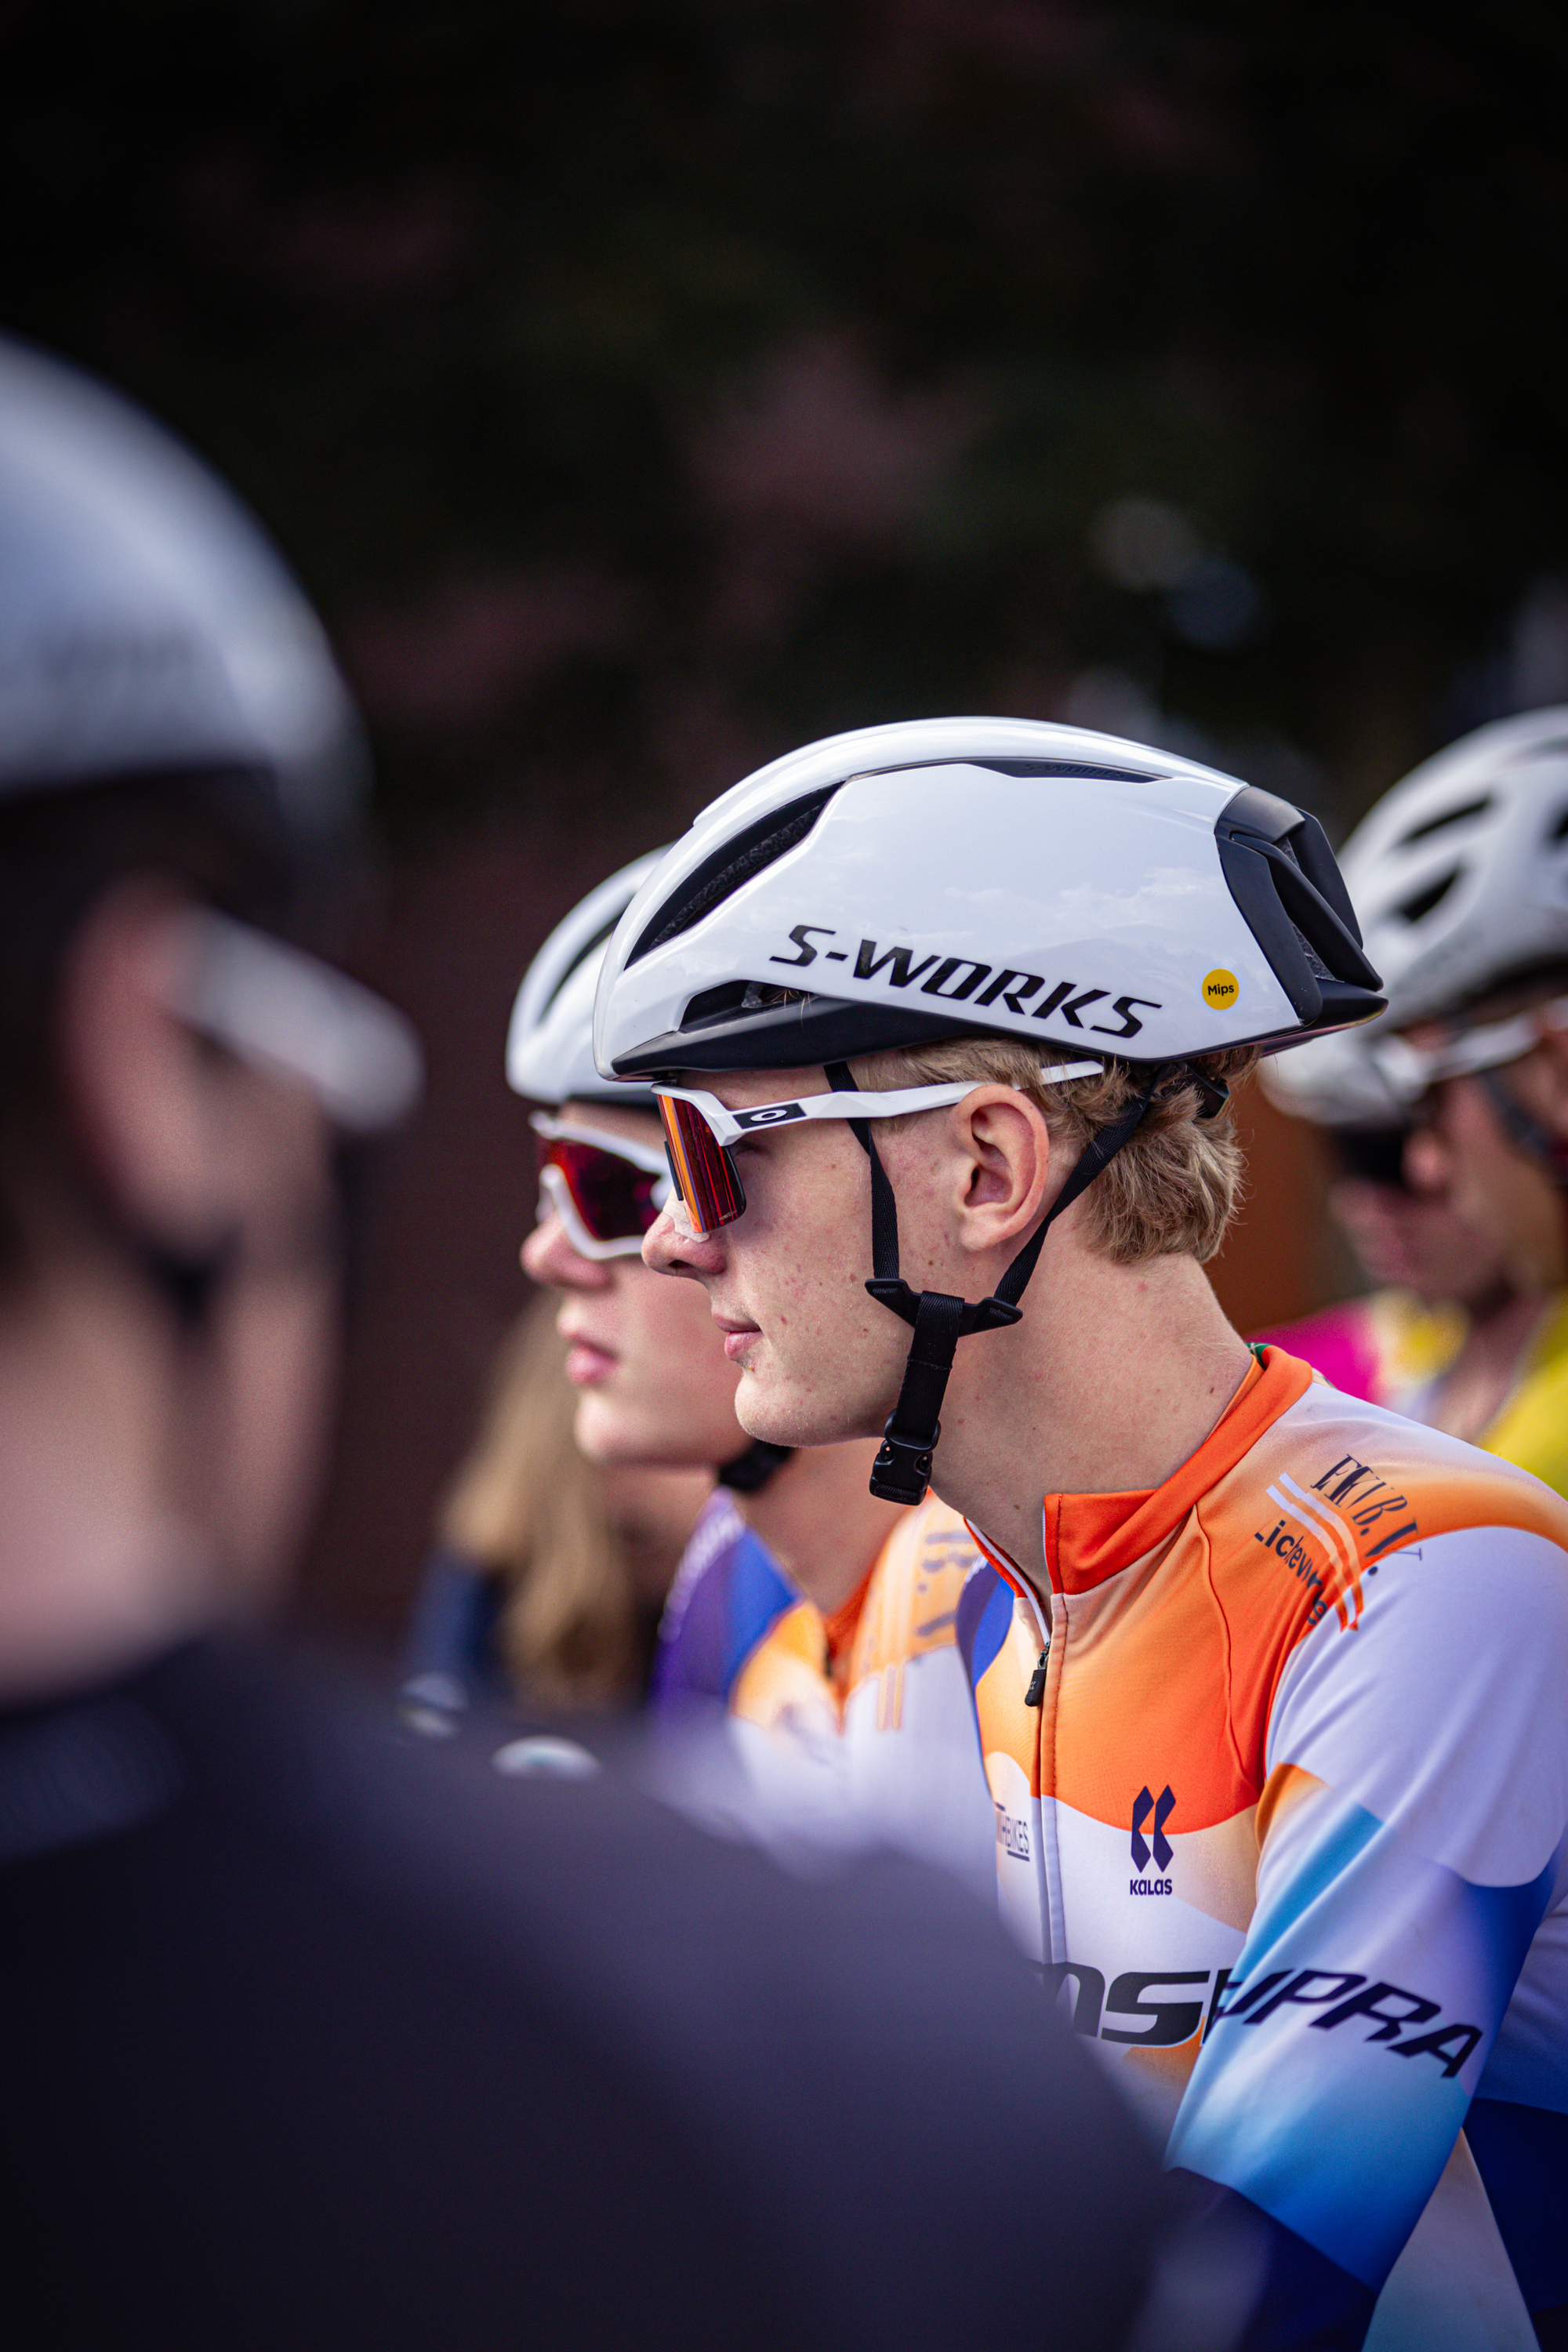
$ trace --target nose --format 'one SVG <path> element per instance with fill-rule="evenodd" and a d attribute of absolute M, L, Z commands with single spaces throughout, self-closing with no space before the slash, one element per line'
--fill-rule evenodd
<path fill-rule="evenodd" d="M 1407 1181 L 1415 1191 L 1426 1195 L 1439 1194 L 1447 1188 L 1451 1175 L 1451 1156 L 1447 1143 L 1434 1125 L 1425 1125 L 1414 1130 L 1405 1141 L 1403 1157 L 1404 1171 Z"/>
<path fill-rule="evenodd" d="M 684 1213 L 673 1204 L 663 1210 L 647 1234 L 642 1244 L 642 1257 L 646 1265 L 658 1273 L 689 1276 L 697 1278 L 720 1273 L 726 1260 L 718 1234 L 702 1239 L 692 1233 Z"/>
<path fill-rule="evenodd" d="M 552 1210 L 524 1240 L 520 1255 L 523 1272 L 534 1282 L 558 1289 L 578 1291 L 598 1291 L 609 1288 L 612 1278 L 610 1264 L 587 1258 L 574 1249 L 559 1215 Z"/>

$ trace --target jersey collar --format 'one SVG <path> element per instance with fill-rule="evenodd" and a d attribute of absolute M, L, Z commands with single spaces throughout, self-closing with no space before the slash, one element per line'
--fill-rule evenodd
<path fill-rule="evenodd" d="M 1065 1594 L 1089 1591 L 1158 1549 L 1181 1525 L 1196 1504 L 1235 1467 L 1266 1431 L 1307 1391 L 1313 1377 L 1310 1367 L 1276 1346 L 1250 1363 L 1224 1413 L 1203 1444 L 1159 1486 L 1152 1490 L 1045 1496 L 1042 1507 L 1045 1555 L 1053 1589 Z M 1016 1564 L 977 1529 L 971 1528 L 978 1546 L 993 1565 L 1019 1577 Z"/>

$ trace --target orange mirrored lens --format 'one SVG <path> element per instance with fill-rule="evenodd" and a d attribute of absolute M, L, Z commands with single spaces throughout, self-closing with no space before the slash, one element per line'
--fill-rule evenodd
<path fill-rule="evenodd" d="M 718 1142 L 698 1108 L 674 1097 L 658 1097 L 674 1180 L 695 1233 L 704 1237 L 743 1214 L 745 1194 L 729 1151 Z"/>

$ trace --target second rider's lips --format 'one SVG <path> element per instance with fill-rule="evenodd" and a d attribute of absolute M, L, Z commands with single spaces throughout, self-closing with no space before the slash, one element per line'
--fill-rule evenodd
<path fill-rule="evenodd" d="M 565 1366 L 566 1376 L 572 1384 L 585 1387 L 598 1384 L 607 1378 L 615 1369 L 618 1360 L 615 1352 L 584 1334 L 572 1328 L 561 1328 L 561 1337 L 567 1341 L 568 1350 Z"/>

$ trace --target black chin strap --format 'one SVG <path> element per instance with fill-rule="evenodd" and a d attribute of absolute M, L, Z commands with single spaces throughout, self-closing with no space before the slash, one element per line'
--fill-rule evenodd
<path fill-rule="evenodd" d="M 765 1486 L 779 1469 L 793 1457 L 794 1448 L 773 1444 L 759 1439 L 753 1441 L 738 1455 L 719 1468 L 715 1477 L 718 1486 L 743 1495 L 753 1495 Z"/>
<path fill-rule="evenodd" d="M 865 1286 L 870 1296 L 914 1328 L 898 1403 L 885 1425 L 883 1444 L 872 1467 L 869 1491 L 879 1497 L 913 1507 L 924 1498 L 941 1429 L 940 1412 L 958 1339 L 972 1333 L 1011 1326 L 1023 1318 L 1019 1304 L 1052 1223 L 1084 1191 L 1134 1134 L 1163 1082 L 1178 1070 L 1205 1096 L 1201 1118 L 1214 1117 L 1228 1097 L 1228 1089 L 1178 1062 L 1156 1065 L 1121 1118 L 1098 1132 L 1083 1150 L 1050 1210 L 1005 1270 L 993 1295 L 975 1304 L 940 1291 L 914 1292 L 900 1276 L 896 1198 L 864 1118 L 846 1121 L 871 1163 L 873 1276 Z M 846 1062 L 825 1065 L 830 1089 L 858 1091 Z"/>

